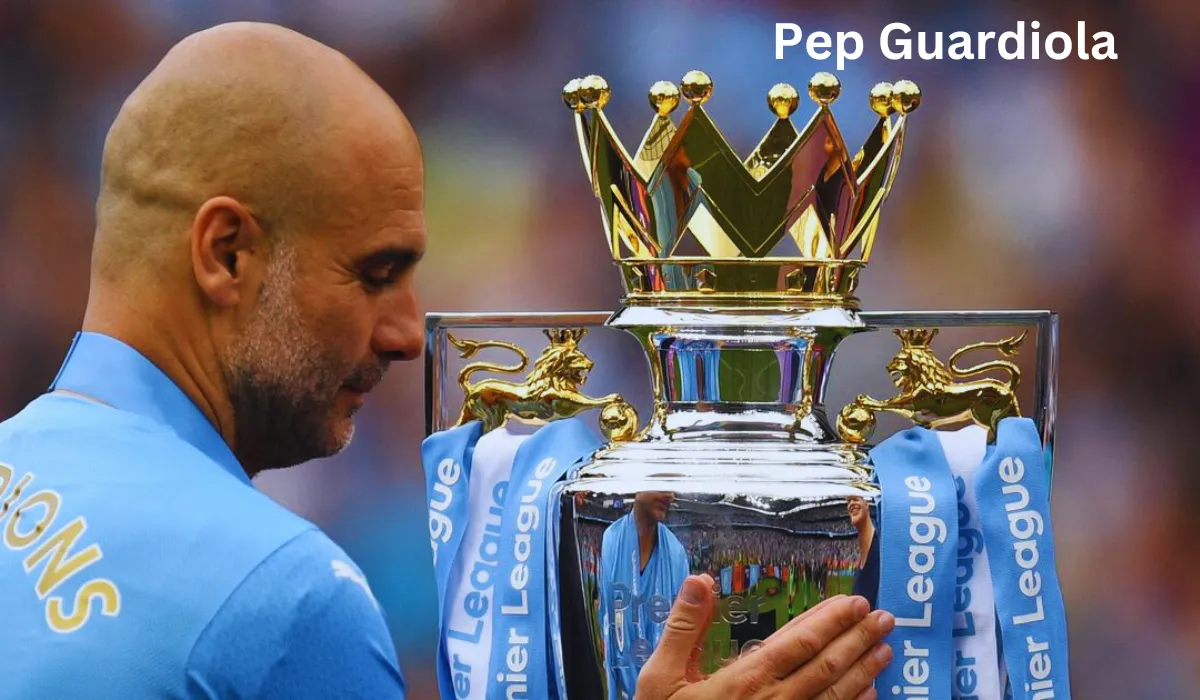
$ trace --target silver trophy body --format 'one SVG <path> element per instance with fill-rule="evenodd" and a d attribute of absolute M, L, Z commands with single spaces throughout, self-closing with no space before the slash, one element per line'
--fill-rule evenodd
<path fill-rule="evenodd" d="M 616 315 L 609 324 L 635 334 L 647 350 L 657 395 L 649 423 L 636 439 L 605 446 L 556 490 L 560 539 L 552 569 L 558 573 L 564 681 L 568 697 L 632 698 L 639 670 L 652 653 L 674 598 L 687 574 L 706 572 L 713 577 L 718 606 L 698 658 L 701 673 L 712 673 L 767 638 L 789 620 L 829 596 L 854 591 L 870 545 L 870 532 L 859 533 L 851 519 L 849 505 L 856 501 L 869 517 L 878 495 L 864 452 L 838 441 L 821 402 L 827 371 L 838 341 L 863 326 L 853 313 L 835 309 L 774 315 L 669 311 L 634 307 Z M 633 557 L 623 566 L 614 566 L 613 557 Z M 626 536 L 616 545 L 618 527 Z"/>

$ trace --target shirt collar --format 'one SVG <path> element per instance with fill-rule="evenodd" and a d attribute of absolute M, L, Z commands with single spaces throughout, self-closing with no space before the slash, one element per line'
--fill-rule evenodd
<path fill-rule="evenodd" d="M 246 484 L 251 485 L 250 479 L 226 442 L 198 406 L 160 369 L 136 349 L 110 336 L 93 332 L 79 332 L 75 336 L 62 366 L 50 389 L 69 391 L 93 398 L 111 406 L 156 420 L 170 428 L 181 438 L 215 461 L 225 470 Z"/>

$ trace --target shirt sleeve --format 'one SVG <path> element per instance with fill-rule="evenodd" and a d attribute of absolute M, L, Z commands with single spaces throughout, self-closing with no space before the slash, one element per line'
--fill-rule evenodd
<path fill-rule="evenodd" d="M 197 640 L 188 662 L 188 698 L 289 699 L 326 698 L 404 700 L 405 684 L 383 615 L 362 573 L 349 557 L 319 530 L 311 530 L 284 544 L 252 571 L 224 603 Z"/>

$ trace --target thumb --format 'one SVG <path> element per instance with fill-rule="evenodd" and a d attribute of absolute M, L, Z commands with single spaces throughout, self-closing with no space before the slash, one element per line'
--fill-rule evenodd
<path fill-rule="evenodd" d="M 713 613 L 713 579 L 706 574 L 689 576 L 684 582 L 670 613 L 658 645 L 644 666 L 639 676 L 636 700 L 665 700 L 687 683 L 689 665 L 694 651 L 705 635 L 711 622 Z"/>

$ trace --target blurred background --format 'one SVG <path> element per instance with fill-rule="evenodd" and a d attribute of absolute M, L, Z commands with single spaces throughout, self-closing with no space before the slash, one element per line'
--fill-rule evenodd
<path fill-rule="evenodd" d="M 614 86 L 609 115 L 632 148 L 651 119 L 644 93 L 650 84 L 701 67 L 716 83 L 710 111 L 735 147 L 747 153 L 771 122 L 764 94 L 778 80 L 803 86 L 815 70 L 835 70 L 833 58 L 816 63 L 797 47 L 781 61 L 774 60 L 774 22 L 795 22 L 807 31 L 860 31 L 864 55 L 838 73 L 844 88 L 834 110 L 852 150 L 874 124 L 865 93 L 877 80 L 914 79 L 924 92 L 860 296 L 866 309 L 1049 308 L 1062 313 L 1061 375 L 1054 512 L 1059 564 L 1070 620 L 1073 684 L 1077 698 L 1200 698 L 1200 556 L 1188 553 L 1200 532 L 1200 513 L 1190 498 L 1200 490 L 1200 473 L 1189 444 L 1200 380 L 1200 147 L 1181 136 L 1200 100 L 1200 3 L 1190 0 L 1027 2 L 735 1 L 393 0 L 2 0 L 0 12 L 0 417 L 12 415 L 49 385 L 83 315 L 102 141 L 123 99 L 174 41 L 223 20 L 278 21 L 347 53 L 393 95 L 419 130 L 426 157 L 430 251 L 417 276 L 428 311 L 611 310 L 621 292 L 559 90 L 569 78 L 599 72 Z M 386 610 L 414 697 L 434 697 L 435 602 L 419 452 L 423 431 L 422 366 L 395 366 L 362 415 L 354 445 L 334 459 L 260 477 L 260 488 L 325 528 L 362 565 Z M 904 20 L 916 31 L 1007 31 L 1036 19 L 1044 36 L 1057 28 L 1073 35 L 1076 21 L 1115 34 L 1118 61 L 1003 61 L 886 61 L 876 42 L 885 23 Z"/>

